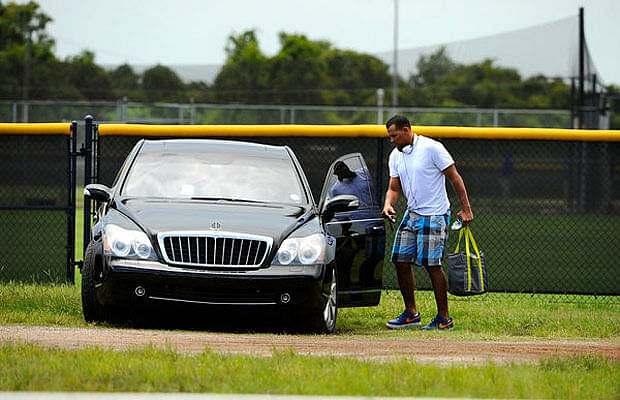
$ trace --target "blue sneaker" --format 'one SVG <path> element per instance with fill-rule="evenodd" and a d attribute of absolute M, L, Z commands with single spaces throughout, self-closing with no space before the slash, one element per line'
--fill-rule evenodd
<path fill-rule="evenodd" d="M 453 319 L 451 317 L 447 320 L 438 315 L 431 321 L 431 323 L 430 324 L 421 328 L 423 330 L 452 330 L 454 327 Z"/>
<path fill-rule="evenodd" d="M 409 312 L 405 310 L 397 319 L 391 320 L 387 322 L 386 326 L 391 329 L 398 329 L 412 327 L 421 325 L 420 313 L 418 312 L 414 315 Z"/>

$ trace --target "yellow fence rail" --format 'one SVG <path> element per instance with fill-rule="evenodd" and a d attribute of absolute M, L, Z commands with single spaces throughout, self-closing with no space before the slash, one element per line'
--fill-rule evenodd
<path fill-rule="evenodd" d="M 130 124 L 102 124 L 98 126 L 100 136 L 127 136 L 160 137 L 164 136 L 175 137 L 202 137 L 219 136 L 258 137 L 290 136 L 303 137 L 387 137 L 385 127 L 381 125 L 152 125 Z M 422 135 L 443 138 L 525 140 L 597 141 L 620 141 L 620 130 L 585 130 L 541 128 L 485 128 L 442 126 L 413 126 L 414 132 Z"/>
<path fill-rule="evenodd" d="M 0 123 L 0 135 L 71 135 L 71 123 Z"/>

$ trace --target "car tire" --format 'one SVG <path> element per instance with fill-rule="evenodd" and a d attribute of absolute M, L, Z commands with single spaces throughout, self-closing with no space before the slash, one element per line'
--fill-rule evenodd
<path fill-rule="evenodd" d="M 104 306 L 99 303 L 96 294 L 96 284 L 102 280 L 101 274 L 102 268 L 97 262 L 94 243 L 92 241 L 87 247 L 84 257 L 84 261 L 82 269 L 82 284 L 81 288 L 82 306 L 85 321 L 89 323 L 94 322 L 101 322 L 109 319 L 110 315 L 109 310 Z"/>
<path fill-rule="evenodd" d="M 329 283 L 329 288 L 326 301 L 323 308 L 314 313 L 311 319 L 311 330 L 316 333 L 323 334 L 329 334 L 334 332 L 336 324 L 338 310 L 337 303 L 337 276 L 335 267 L 332 267 L 330 272 L 331 274 L 331 279 Z"/>

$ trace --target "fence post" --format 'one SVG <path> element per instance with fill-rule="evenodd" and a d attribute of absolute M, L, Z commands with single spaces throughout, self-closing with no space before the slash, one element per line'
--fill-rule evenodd
<path fill-rule="evenodd" d="M 127 116 L 128 100 L 127 96 L 124 96 L 122 99 L 121 114 L 121 120 L 122 122 L 126 122 L 127 120 Z"/>
<path fill-rule="evenodd" d="M 77 164 L 76 160 L 77 156 L 77 128 L 78 126 L 76 121 L 72 121 L 71 130 L 69 161 L 70 165 L 69 178 L 69 197 L 70 207 L 68 211 L 68 232 L 67 237 L 68 241 L 67 250 L 67 269 L 66 278 L 71 284 L 75 284 L 75 238 L 76 200 L 76 184 Z"/>
<path fill-rule="evenodd" d="M 93 157 L 92 150 L 93 124 L 93 117 L 88 114 L 85 118 L 85 132 L 84 153 L 85 155 L 84 160 L 84 186 L 88 185 L 91 181 L 92 177 L 92 161 Z M 91 199 L 84 195 L 83 245 L 83 256 L 85 255 L 86 249 L 90 240 L 91 206 Z"/>
<path fill-rule="evenodd" d="M 195 103 L 194 98 L 190 98 L 190 124 L 193 125 L 195 124 Z"/>
<path fill-rule="evenodd" d="M 118 121 L 122 121 L 122 100 L 117 100 L 116 103 L 116 120 Z"/>
<path fill-rule="evenodd" d="M 23 104 L 22 115 L 23 118 L 22 122 L 24 123 L 28 123 L 29 117 L 29 115 L 28 102 L 24 101 L 21 103 Z"/>

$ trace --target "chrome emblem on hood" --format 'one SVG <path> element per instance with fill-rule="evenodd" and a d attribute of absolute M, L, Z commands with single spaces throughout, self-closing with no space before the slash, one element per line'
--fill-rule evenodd
<path fill-rule="evenodd" d="M 216 221 L 211 223 L 210 228 L 213 231 L 217 231 L 221 230 L 222 226 L 220 222 L 219 222 Z"/>

